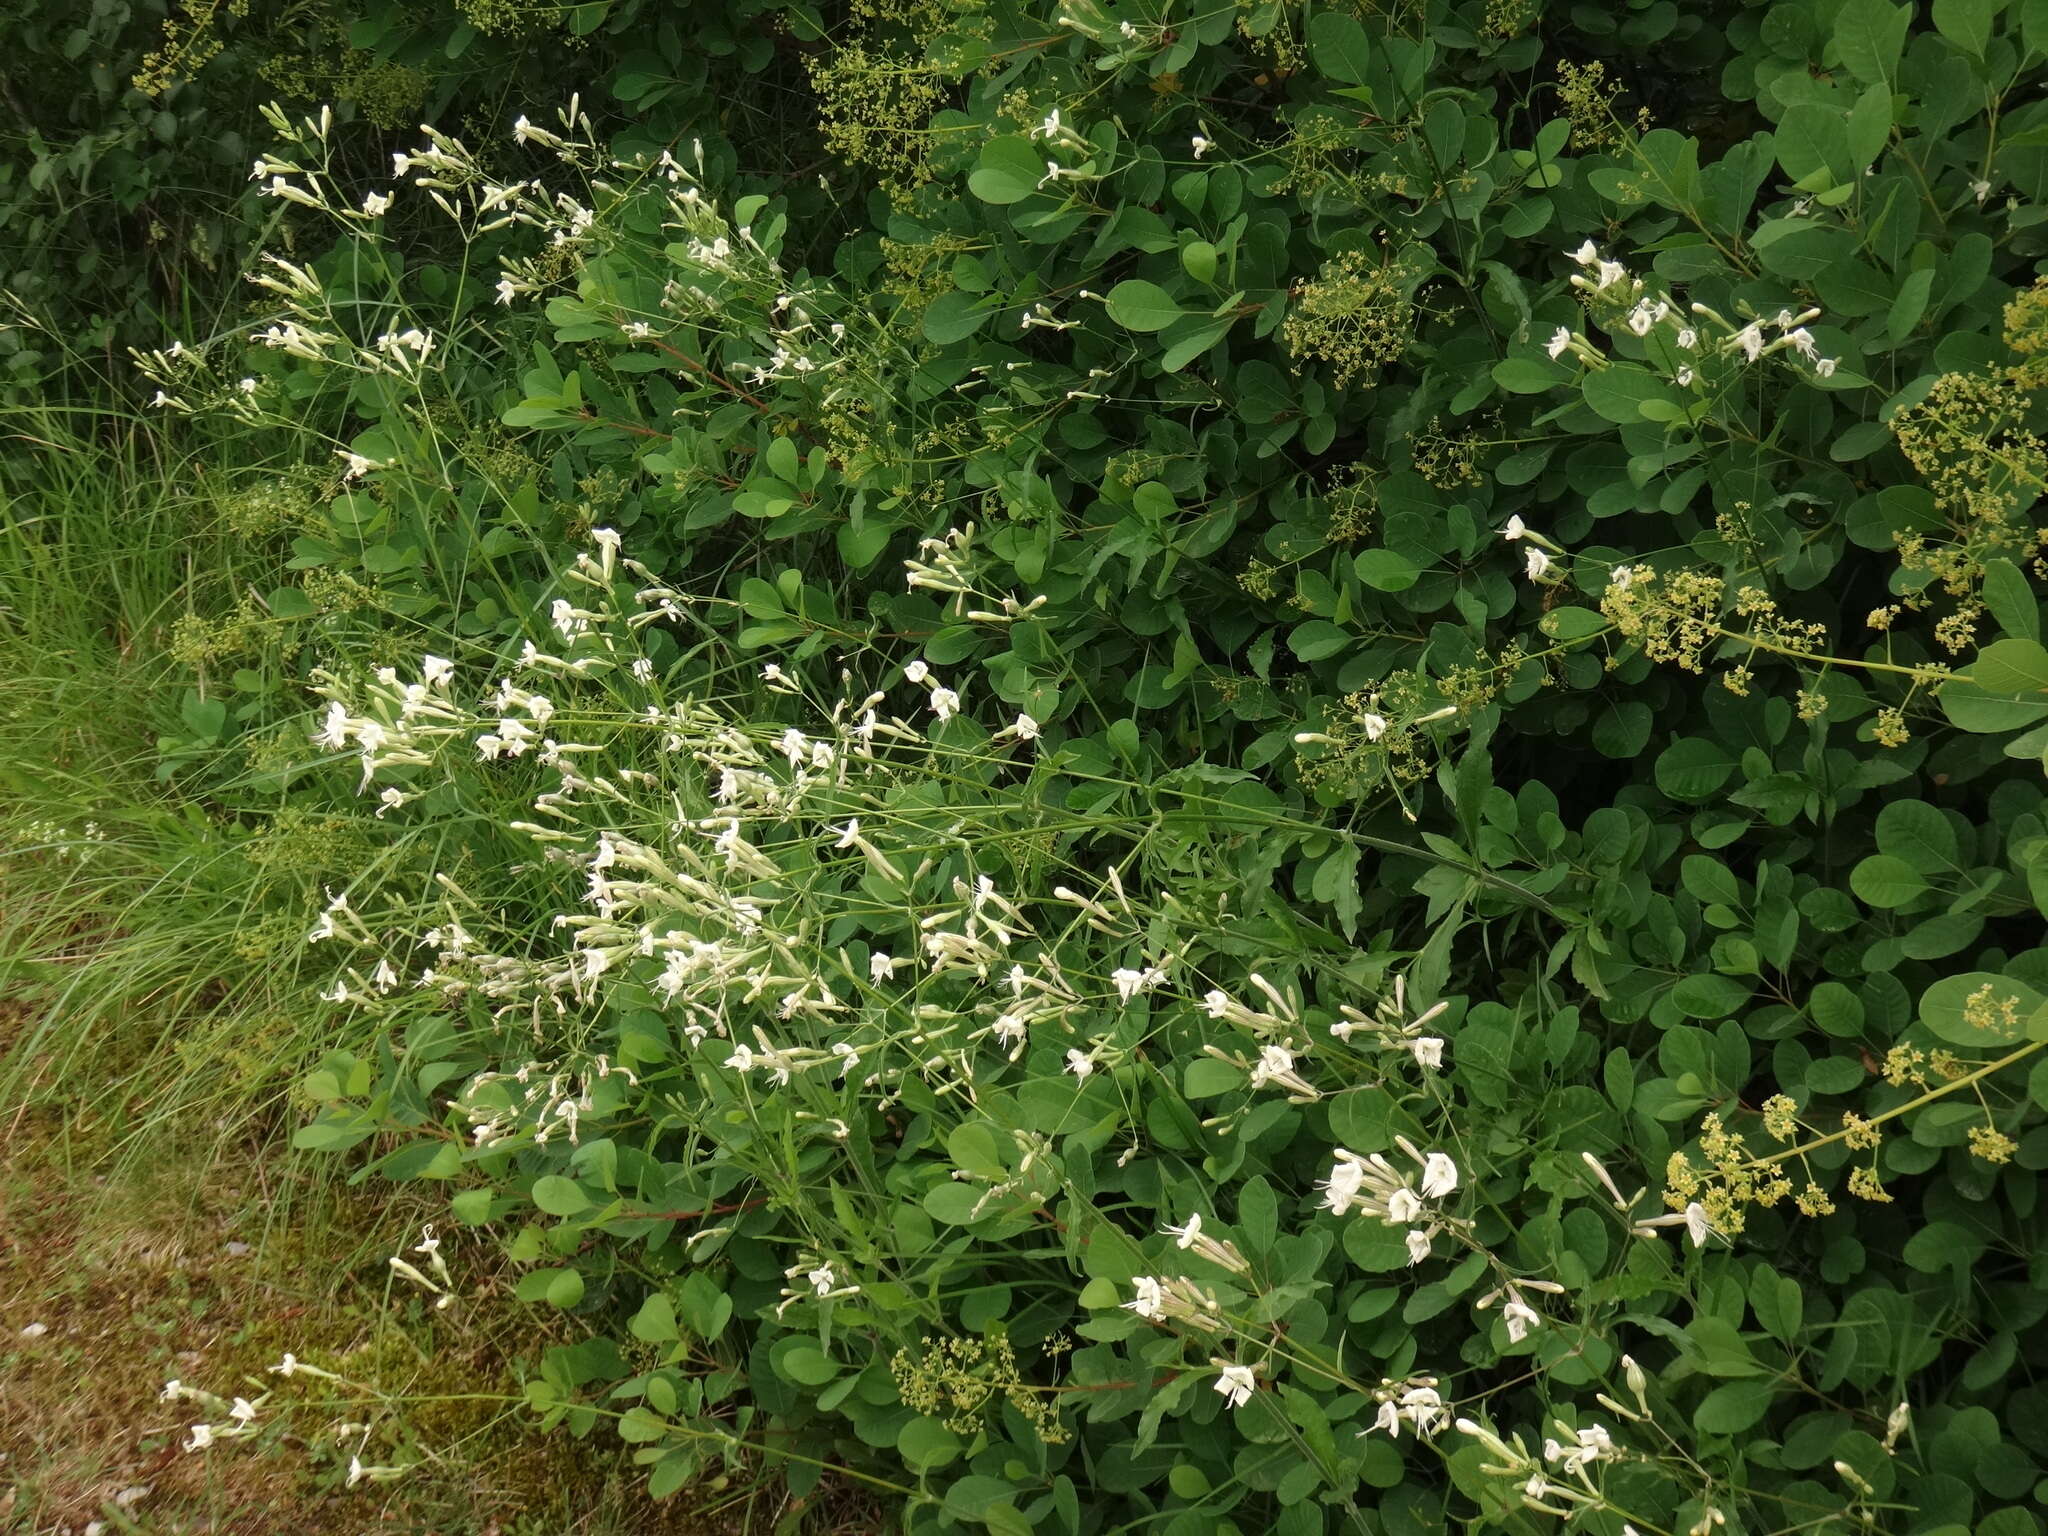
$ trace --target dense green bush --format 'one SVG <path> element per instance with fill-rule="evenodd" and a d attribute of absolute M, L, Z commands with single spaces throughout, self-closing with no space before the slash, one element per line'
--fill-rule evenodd
<path fill-rule="evenodd" d="M 1435 1530 L 2038 1530 L 2044 1131 L 2048 693 L 2039 568 L 2048 8 L 1967 0 L 1632 7 L 1242 5 L 1186 17 L 1078 1 L 1062 9 L 878 4 L 790 32 L 831 162 L 764 176 L 724 134 L 602 133 L 578 107 L 401 151 L 397 183 L 337 171 L 338 128 L 278 116 L 269 183 L 297 220 L 346 226 L 326 255 L 266 269 L 279 310 L 240 344 L 144 359 L 167 403 L 310 443 L 277 590 L 189 636 L 207 679 L 169 760 L 249 814 L 350 815 L 379 852 L 308 915 L 335 948 L 336 1049 L 311 1077 L 307 1146 L 374 1149 L 385 1176 L 451 1180 L 455 1216 L 532 1268 L 519 1296 L 590 1320 L 590 1342 L 548 1354 L 528 1396 L 581 1434 L 612 1422 L 670 1491 L 739 1450 L 780 1459 L 801 1491 L 828 1465 L 900 1492 L 913 1530 Z M 462 255 L 409 261 L 386 222 L 432 202 L 454 218 Z"/>

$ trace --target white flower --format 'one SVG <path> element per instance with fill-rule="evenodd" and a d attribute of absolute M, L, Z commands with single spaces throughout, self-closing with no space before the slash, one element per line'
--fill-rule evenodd
<path fill-rule="evenodd" d="M 1603 290 L 1627 279 L 1627 270 L 1621 264 L 1609 261 L 1602 261 L 1597 264 L 1596 275 L 1596 289 Z"/>
<path fill-rule="evenodd" d="M 1429 1232 L 1421 1228 L 1410 1228 L 1405 1237 L 1410 1266 L 1418 1264 L 1429 1257 L 1431 1250 L 1431 1238 Z"/>
<path fill-rule="evenodd" d="M 279 1374 L 288 1378 L 294 1374 L 299 1368 L 299 1363 L 292 1352 L 287 1351 L 283 1355 L 281 1360 L 278 1364 L 268 1368 L 270 1373 Z"/>
<path fill-rule="evenodd" d="M 49 1332 L 48 1325 L 39 1321 L 28 1323 L 19 1330 L 19 1337 L 32 1340 L 41 1338 Z"/>
<path fill-rule="evenodd" d="M 1009 729 L 1019 740 L 1029 741 L 1038 739 L 1041 733 L 1040 724 L 1028 714 L 1020 712 Z"/>
<path fill-rule="evenodd" d="M 960 701 L 959 694 L 950 688 L 939 687 L 932 690 L 929 697 L 930 708 L 939 721 L 943 722 L 958 713 Z"/>
<path fill-rule="evenodd" d="M 736 1044 L 732 1053 L 724 1063 L 726 1067 L 744 1072 L 752 1070 L 756 1063 L 754 1052 L 745 1044 Z"/>
<path fill-rule="evenodd" d="M 1058 136 L 1062 130 L 1061 113 L 1056 105 L 1029 135 L 1032 139 L 1051 138 Z"/>
<path fill-rule="evenodd" d="M 1512 515 L 1501 531 L 1501 537 L 1507 541 L 1514 541 L 1522 539 L 1527 534 L 1527 528 L 1523 519 L 1517 514 Z"/>
<path fill-rule="evenodd" d="M 1572 334 L 1568 328 L 1560 326 L 1554 331 L 1546 344 L 1546 351 L 1553 360 L 1557 359 L 1569 348 Z"/>
<path fill-rule="evenodd" d="M 1183 1250 L 1190 1248 L 1199 1236 L 1202 1224 L 1202 1217 L 1197 1213 L 1191 1215 L 1183 1227 L 1168 1226 L 1163 1229 L 1165 1234 L 1175 1237 L 1177 1247 Z"/>
<path fill-rule="evenodd" d="M 1541 580 L 1546 576 L 1552 564 L 1551 557 L 1542 549 L 1532 545 L 1525 552 L 1525 575 L 1532 580 Z"/>
<path fill-rule="evenodd" d="M 836 1283 L 834 1273 L 830 1265 L 823 1265 L 808 1272 L 805 1278 L 818 1296 L 823 1297 L 831 1291 Z"/>
<path fill-rule="evenodd" d="M 362 205 L 362 210 L 365 215 L 373 218 L 381 216 L 388 211 L 392 203 L 391 195 L 373 192 L 366 195 Z"/>
<path fill-rule="evenodd" d="M 366 1469 L 358 1456 L 352 1456 L 349 1466 L 346 1485 L 351 1488 L 356 1486 L 366 1474 Z"/>
<path fill-rule="evenodd" d="M 258 391 L 258 380 L 254 377 L 244 377 L 238 381 L 238 388 L 244 395 L 252 395 Z"/>
<path fill-rule="evenodd" d="M 1442 1070 L 1445 1040 L 1439 1037 L 1421 1036 L 1409 1042 L 1408 1048 L 1418 1065 L 1431 1070 Z"/>
<path fill-rule="evenodd" d="M 206 1449 L 212 1445 L 214 1438 L 213 1426 L 205 1423 L 191 1425 L 191 1435 L 182 1448 L 188 1452 Z"/>
<path fill-rule="evenodd" d="M 1630 311 L 1626 322 L 1629 330 L 1638 337 L 1646 336 L 1655 324 L 1651 307 L 1646 303 L 1639 303 Z"/>
<path fill-rule="evenodd" d="M 1242 1406 L 1257 1389 L 1256 1376 L 1250 1366 L 1217 1362 L 1219 1366 L 1219 1376 L 1213 1384 L 1214 1390 L 1223 1396 L 1231 1410 Z"/>
<path fill-rule="evenodd" d="M 509 305 L 519 292 L 518 288 L 510 277 L 501 277 L 496 286 L 496 301 L 500 304 Z"/>
<path fill-rule="evenodd" d="M 1191 144 L 1194 157 L 1199 161 L 1213 145 L 1211 141 L 1199 134 L 1192 137 Z"/>
<path fill-rule="evenodd" d="M 1249 1073 L 1249 1085 L 1254 1088 L 1262 1087 L 1268 1082 L 1293 1072 L 1295 1063 L 1292 1053 L 1285 1047 L 1275 1044 L 1269 1044 L 1262 1048 L 1259 1060 Z"/>
<path fill-rule="evenodd" d="M 914 684 L 923 684 L 930 675 L 930 669 L 922 657 L 911 661 L 904 669 L 904 680 Z"/>
<path fill-rule="evenodd" d="M 1421 1186 L 1422 1192 L 1427 1197 L 1440 1199 L 1452 1193 L 1458 1188 L 1459 1180 L 1458 1170 L 1453 1160 L 1443 1152 L 1430 1152 L 1425 1160 Z"/>
<path fill-rule="evenodd" d="M 1818 358 L 1814 364 L 1816 376 L 1823 379 L 1833 377 L 1837 367 L 1837 360 L 1830 358 Z"/>
<path fill-rule="evenodd" d="M 1503 1320 L 1512 1343 L 1520 1343 L 1531 1330 L 1541 1324 L 1541 1316 L 1517 1294 L 1511 1294 L 1503 1309 Z"/>
<path fill-rule="evenodd" d="M 1095 1065 L 1092 1059 L 1077 1049 L 1070 1049 L 1066 1054 L 1066 1069 L 1079 1079 L 1084 1079 L 1094 1071 Z"/>
<path fill-rule="evenodd" d="M 1591 267 L 1597 265 L 1599 261 L 1598 249 L 1589 238 L 1575 251 L 1569 253 L 1572 259 L 1583 266 Z"/>
<path fill-rule="evenodd" d="M 1971 191 L 1976 202 L 1982 204 L 1986 199 L 1991 189 L 1991 183 L 1987 180 L 1979 180 L 1971 182 Z"/>
<path fill-rule="evenodd" d="M 1695 1247 L 1703 1246 L 1713 1229 L 1705 1208 L 1698 1202 L 1691 1202 L 1684 1209 L 1684 1223 Z"/>
<path fill-rule="evenodd" d="M 256 1417 L 256 1409 L 246 1398 L 236 1397 L 232 1403 L 229 1416 L 239 1424 L 248 1424 Z"/>
<path fill-rule="evenodd" d="M 1801 356 L 1811 361 L 1817 358 L 1817 346 L 1810 332 L 1803 326 L 1787 331 L 1785 338 Z"/>
<path fill-rule="evenodd" d="M 869 964 L 871 983 L 879 984 L 891 979 L 894 969 L 900 962 L 885 953 L 878 952 L 871 954 Z"/>
<path fill-rule="evenodd" d="M 1694 349 L 1698 342 L 1698 334 L 1696 329 L 1688 326 L 1681 329 L 1675 337 L 1675 345 L 1681 349 L 1688 350 Z"/>
<path fill-rule="evenodd" d="M 1134 1311 L 1139 1317 L 1151 1320 L 1159 1319 L 1163 1313 L 1164 1290 L 1158 1278 L 1147 1276 L 1138 1276 L 1133 1279 L 1134 1299 L 1121 1305 L 1122 1308 Z"/>
<path fill-rule="evenodd" d="M 1368 740 L 1376 742 L 1383 736 L 1388 728 L 1388 721 L 1378 714 L 1367 712 L 1360 715 L 1360 724 Z"/>
<path fill-rule="evenodd" d="M 1138 995 L 1149 992 L 1166 979 L 1165 970 L 1155 967 L 1147 967 L 1142 969 L 1120 968 L 1112 973 L 1111 978 L 1121 1002 L 1127 1005 Z"/>
<path fill-rule="evenodd" d="M 1764 341 L 1760 322 L 1753 322 L 1736 333 L 1732 340 L 1733 344 L 1741 350 L 1747 361 L 1754 362 L 1759 358 L 1763 349 Z"/>
<path fill-rule="evenodd" d="M 393 172 L 394 177 L 403 177 L 412 169 L 413 161 L 409 155 L 401 152 L 394 152 L 392 156 Z"/>
<path fill-rule="evenodd" d="M 1675 381 L 1680 387 L 1688 387 L 1693 383 L 1696 376 L 1693 368 L 1689 365 L 1681 365 L 1676 372 Z"/>
<path fill-rule="evenodd" d="M 1391 1191 L 1386 1200 L 1386 1221 L 1393 1225 L 1404 1225 L 1418 1220 L 1424 1213 L 1422 1202 L 1415 1192 L 1404 1185 Z"/>
<path fill-rule="evenodd" d="M 1359 1198 L 1364 1182 L 1364 1167 L 1359 1161 L 1341 1157 L 1334 1165 L 1329 1180 L 1318 1182 L 1316 1186 L 1326 1191 L 1323 1205 L 1337 1215 L 1345 1215 Z"/>

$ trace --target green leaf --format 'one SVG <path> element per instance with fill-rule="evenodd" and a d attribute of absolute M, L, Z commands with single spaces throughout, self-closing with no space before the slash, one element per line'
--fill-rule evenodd
<path fill-rule="evenodd" d="M 657 1291 L 649 1295 L 629 1323 L 629 1329 L 634 1337 L 648 1343 L 661 1343 L 676 1340 L 679 1335 L 673 1304 L 667 1295 Z"/>
<path fill-rule="evenodd" d="M 1680 397 L 1664 379 L 1642 367 L 1628 363 L 1615 363 L 1587 374 L 1580 385 L 1586 404 L 1604 419 L 1622 425 L 1634 425 L 1646 420 L 1675 420 L 1684 410 Z"/>
<path fill-rule="evenodd" d="M 1340 626 L 1327 620 L 1313 619 L 1296 626 L 1288 634 L 1289 649 L 1302 661 L 1311 662 L 1333 656 L 1358 645 L 1358 638 Z"/>
<path fill-rule="evenodd" d="M 1414 585 L 1420 574 L 1418 567 L 1404 557 L 1389 549 L 1369 549 L 1360 553 L 1354 561 L 1354 572 L 1359 580 L 1375 590 L 1386 592 L 1405 591 Z"/>
<path fill-rule="evenodd" d="M 1567 376 L 1557 365 L 1531 358 L 1511 356 L 1495 364 L 1491 372 L 1494 380 L 1503 389 L 1516 394 L 1541 394 L 1566 382 Z"/>
<path fill-rule="evenodd" d="M 1106 305 L 1109 317 L 1128 330 L 1144 333 L 1160 331 L 1183 317 L 1184 312 L 1175 299 L 1156 284 L 1140 279 L 1127 279 L 1110 290 Z"/>
<path fill-rule="evenodd" d="M 1700 1433 L 1711 1435 L 1736 1435 L 1754 1427 L 1768 1411 L 1775 1392 L 1774 1384 L 1767 1380 L 1748 1379 L 1726 1382 L 1707 1394 L 1694 1412 L 1694 1426 Z"/>
<path fill-rule="evenodd" d="M 1658 756 L 1652 770 L 1659 789 L 1669 798 L 1687 803 L 1696 803 L 1710 798 L 1725 785 L 1737 767 L 1735 757 L 1719 743 L 1704 737 L 1686 737 L 1675 741 Z"/>
<path fill-rule="evenodd" d="M 2048 651 L 2037 640 L 2022 638 L 2004 638 L 1981 649 L 1969 670 L 1970 679 L 1979 687 L 1994 694 L 2028 695 L 2048 691 Z"/>
<path fill-rule="evenodd" d="M 1954 872 L 1958 867 L 1959 849 L 1955 831 L 1941 811 L 1921 800 L 1901 799 L 1888 802 L 1879 813 L 1875 827 L 1876 844 L 1883 853 L 1897 857 L 1923 876 Z"/>
<path fill-rule="evenodd" d="M 1998 8 L 1991 0 L 1932 0 L 1932 20 L 1938 32 L 1972 58 L 1982 59 L 1989 43 L 1993 18 Z"/>
<path fill-rule="evenodd" d="M 1985 972 L 1970 972 L 1942 978 L 1928 987 L 1919 1000 L 1920 1022 L 1945 1041 L 1970 1048 L 1992 1048 L 2013 1045 L 2024 1039 L 2048 1038 L 2048 1011 L 2044 1011 L 2042 996 L 2026 983 L 2009 976 Z"/>
<path fill-rule="evenodd" d="M 1851 890 L 1867 905 L 1881 909 L 1893 909 L 1909 904 L 1927 891 L 1927 883 L 1917 867 L 1890 853 L 1867 856 L 1851 870 L 1849 882 Z"/>
<path fill-rule="evenodd" d="M 530 1193 L 536 1206 L 548 1214 L 563 1217 L 570 1216 L 589 1208 L 591 1202 L 580 1187 L 572 1180 L 558 1175 L 546 1175 L 536 1180 Z"/>
<path fill-rule="evenodd" d="M 1324 77 L 1348 85 L 1362 85 L 1369 79 L 1370 49 L 1365 29 L 1355 17 L 1340 9 L 1318 8 L 1309 21 L 1308 34 L 1311 62 Z"/>
<path fill-rule="evenodd" d="M 1032 142 L 1020 135 L 1005 135 L 990 140 L 981 147 L 976 170 L 969 177 L 969 191 L 984 202 L 1000 205 L 1015 204 L 1034 194 L 1047 174 L 1046 158 Z"/>
<path fill-rule="evenodd" d="M 1672 1001 L 1686 1016 L 1697 1019 L 1725 1019 L 1738 1013 L 1751 996 L 1751 988 L 1735 977 L 1703 973 L 1681 978 L 1672 989 Z"/>
<path fill-rule="evenodd" d="M 1833 36 L 1834 49 L 1843 64 L 1860 82 L 1892 89 L 1912 12 L 1910 7 L 1893 5 L 1887 0 L 1849 0 L 1836 15 Z"/>

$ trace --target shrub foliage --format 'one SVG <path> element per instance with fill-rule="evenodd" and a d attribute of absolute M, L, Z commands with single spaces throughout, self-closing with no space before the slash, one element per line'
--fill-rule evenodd
<path fill-rule="evenodd" d="M 2044 1428 L 2039 1170 L 2047 1162 L 2048 656 L 2041 639 L 2048 9 L 2032 0 L 1782 0 L 1776 4 L 1063 6 L 864 0 L 841 10 L 735 5 L 712 26 L 788 114 L 775 155 L 748 141 L 685 44 L 592 93 L 477 132 L 430 132 L 366 180 L 338 158 L 350 122 L 276 111 L 261 173 L 295 243 L 257 272 L 275 311 L 226 342 L 141 358 L 164 406 L 231 423 L 284 462 L 235 494 L 271 498 L 277 586 L 186 634 L 201 679 L 164 758 L 243 817 L 348 817 L 372 849 L 304 914 L 334 962 L 306 1144 L 451 1187 L 454 1218 L 530 1266 L 518 1300 L 588 1320 L 588 1342 L 547 1352 L 527 1396 L 575 1432 L 624 1434 L 664 1493 L 737 1456 L 772 1458 L 801 1493 L 830 1469 L 896 1491 L 912 1531 L 1548 1531 L 2034 1530 Z M 632 118 L 666 99 L 675 133 Z"/>

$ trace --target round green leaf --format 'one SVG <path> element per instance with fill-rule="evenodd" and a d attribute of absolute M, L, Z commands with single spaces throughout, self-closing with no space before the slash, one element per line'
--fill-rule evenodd
<path fill-rule="evenodd" d="M 565 1217 L 573 1215 L 588 1208 L 591 1202 L 575 1182 L 559 1175 L 546 1175 L 536 1180 L 531 1191 L 531 1196 L 536 1206 L 550 1215 Z"/>
<path fill-rule="evenodd" d="M 1163 330 L 1183 316 L 1184 311 L 1170 295 L 1156 284 L 1140 279 L 1129 279 L 1117 284 L 1107 295 L 1107 309 L 1110 317 L 1128 330 L 1147 333 Z"/>
<path fill-rule="evenodd" d="M 1928 1029 L 1945 1041 L 1969 1048 L 1996 1048 L 2015 1044 L 2025 1038 L 2048 1038 L 2048 1018 L 2043 1018 L 2043 997 L 2027 984 L 2012 977 L 1986 972 L 1969 972 L 1942 978 L 1929 986 L 1920 999 L 1919 1016 Z"/>
<path fill-rule="evenodd" d="M 1876 854 L 1865 858 L 1851 871 L 1849 884 L 1856 896 L 1869 906 L 1885 909 L 1902 907 L 1922 895 L 1929 888 L 1920 871 L 1903 859 L 1891 854 Z"/>

